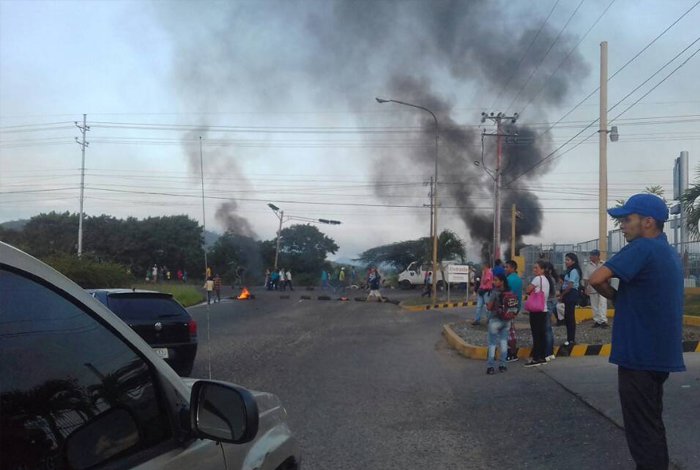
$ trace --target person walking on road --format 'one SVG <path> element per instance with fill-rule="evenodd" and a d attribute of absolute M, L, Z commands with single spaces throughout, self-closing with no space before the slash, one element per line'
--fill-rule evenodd
<path fill-rule="evenodd" d="M 669 464 L 668 448 L 663 420 L 663 386 L 670 373 L 684 371 L 682 340 L 682 330 L 684 283 L 681 260 L 663 232 L 664 223 L 668 220 L 668 208 L 662 199 L 650 194 L 638 194 L 629 198 L 624 206 L 607 210 L 611 217 L 621 219 L 621 229 L 628 243 L 621 251 L 591 275 L 589 282 L 597 292 L 608 299 L 614 300 L 615 312 L 609 361 L 618 366 L 618 387 L 625 431 L 629 449 L 638 469 L 667 469 Z M 617 292 L 608 282 L 614 277 L 620 279 Z"/>
<path fill-rule="evenodd" d="M 565 262 L 566 270 L 561 294 L 559 300 L 564 303 L 565 309 L 564 320 L 566 324 L 567 334 L 567 341 L 563 343 L 565 347 L 570 348 L 575 345 L 576 327 L 575 312 L 576 304 L 579 298 L 579 290 L 582 273 L 579 264 L 578 257 L 573 253 L 567 253 L 565 256 Z"/>
<path fill-rule="evenodd" d="M 345 268 L 341 266 L 341 270 L 338 274 L 338 281 L 341 294 L 345 294 L 346 290 L 346 277 Z"/>
<path fill-rule="evenodd" d="M 292 274 L 290 269 L 287 269 L 285 273 L 285 278 L 286 286 L 289 287 L 290 291 L 294 291 L 292 281 Z"/>
<path fill-rule="evenodd" d="M 497 274 L 493 280 L 493 288 L 487 296 L 488 322 L 488 338 L 487 375 L 491 375 L 495 373 L 495 356 L 496 348 L 500 347 L 500 359 L 499 372 L 507 372 L 507 366 L 508 346 L 507 344 L 509 332 L 512 321 L 500 319 L 497 313 L 503 306 L 503 293 L 509 291 L 509 285 L 505 274 Z"/>
<path fill-rule="evenodd" d="M 214 276 L 213 280 L 214 286 L 213 285 L 216 300 L 214 301 L 218 303 L 221 301 L 221 292 L 222 280 L 218 273 Z"/>
<path fill-rule="evenodd" d="M 213 291 L 214 289 L 214 281 L 212 278 L 208 278 L 203 286 L 207 293 L 207 304 L 211 304 Z"/>
<path fill-rule="evenodd" d="M 493 287 L 493 274 L 489 264 L 485 262 L 482 269 L 482 273 L 480 281 L 480 285 L 477 294 L 477 302 L 475 319 L 471 324 L 475 326 L 480 324 L 481 317 L 484 312 L 486 305 L 486 299 Z"/>
<path fill-rule="evenodd" d="M 322 290 L 327 290 L 329 286 L 329 275 L 327 270 L 323 269 L 321 273 L 321 284 Z"/>
<path fill-rule="evenodd" d="M 591 307 L 593 311 L 594 328 L 608 328 L 607 315 L 607 299 L 596 291 L 590 284 L 590 278 L 595 271 L 604 264 L 600 259 L 600 250 L 594 249 L 589 254 L 589 261 L 585 266 L 583 279 L 586 293 L 589 297 Z"/>
<path fill-rule="evenodd" d="M 508 290 L 517 296 L 518 300 L 518 312 L 522 311 L 522 298 L 523 284 L 521 279 L 517 272 L 518 268 L 517 262 L 513 260 L 508 260 L 505 265 L 505 272 L 508 288 Z M 514 322 L 510 322 L 507 362 L 513 362 L 518 360 L 517 353 L 517 339 L 513 323 Z"/>
<path fill-rule="evenodd" d="M 425 276 L 424 283 L 424 289 L 420 297 L 429 296 L 431 295 L 432 287 L 432 271 L 427 271 Z"/>
<path fill-rule="evenodd" d="M 368 285 L 370 290 L 369 294 L 366 300 L 369 302 L 371 298 L 376 298 L 377 301 L 381 302 L 384 300 L 380 292 L 381 281 L 381 277 L 376 267 L 373 267 L 369 275 L 368 281 Z"/>
<path fill-rule="evenodd" d="M 546 301 L 544 302 L 544 311 L 529 311 L 529 318 L 533 342 L 532 359 L 524 365 L 528 367 L 538 366 L 546 363 L 546 316 L 548 315 Z M 538 260 L 533 267 L 533 272 L 535 276 L 527 289 L 527 293 L 529 294 L 542 292 L 546 298 L 550 290 L 549 281 L 545 275 L 545 269 L 546 265 L 544 261 Z"/>

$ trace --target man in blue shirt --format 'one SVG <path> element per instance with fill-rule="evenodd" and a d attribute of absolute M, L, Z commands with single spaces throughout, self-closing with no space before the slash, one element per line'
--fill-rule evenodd
<path fill-rule="evenodd" d="M 615 301 L 615 311 L 610 362 L 618 365 L 618 387 L 628 446 L 638 468 L 667 469 L 669 461 L 665 430 L 662 418 L 663 398 L 663 385 L 670 372 L 685 371 L 682 353 L 683 277 L 679 256 L 669 244 L 663 230 L 664 223 L 668 218 L 668 208 L 659 197 L 649 194 L 633 195 L 622 207 L 607 210 L 612 217 L 621 219 L 621 227 L 628 244 L 615 256 L 592 274 L 590 284 L 602 295 Z M 620 279 L 619 289 L 615 291 L 608 282 L 613 276 Z"/>
<path fill-rule="evenodd" d="M 517 272 L 518 266 L 516 262 L 512 260 L 506 261 L 505 269 L 505 273 L 507 276 L 507 280 L 510 291 L 516 295 L 518 299 L 518 307 L 519 313 L 522 309 L 522 297 L 523 283 Z M 518 361 L 517 352 L 517 343 L 514 341 L 509 341 L 508 346 L 508 353 L 507 362 Z M 511 329 L 513 326 L 511 322 Z"/>

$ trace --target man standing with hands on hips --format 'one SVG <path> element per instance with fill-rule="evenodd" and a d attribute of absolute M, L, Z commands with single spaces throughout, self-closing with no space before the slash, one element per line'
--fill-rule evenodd
<path fill-rule="evenodd" d="M 624 206 L 607 210 L 611 217 L 621 219 L 621 229 L 628 243 L 621 251 L 591 275 L 589 284 L 606 298 L 614 300 L 615 306 L 610 362 L 618 365 L 618 386 L 627 442 L 638 469 L 668 469 L 669 460 L 665 429 L 662 417 L 663 405 L 663 385 L 670 373 L 685 370 L 682 352 L 683 275 L 679 256 L 669 244 L 663 229 L 664 222 L 668 220 L 668 208 L 659 197 L 649 194 L 638 194 L 629 198 Z M 620 278 L 619 288 L 616 292 L 608 282 L 613 277 Z"/>

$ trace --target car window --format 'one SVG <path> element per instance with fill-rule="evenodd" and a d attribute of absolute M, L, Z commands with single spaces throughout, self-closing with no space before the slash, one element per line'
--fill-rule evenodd
<path fill-rule="evenodd" d="M 157 320 L 167 318 L 184 317 L 188 317 L 187 312 L 174 300 L 170 297 L 163 296 L 131 294 L 113 294 L 108 296 L 108 307 L 121 318 L 126 321 L 147 320 Z"/>
<path fill-rule="evenodd" d="M 4 359 L 0 364 L 0 424 L 2 469 L 24 468 L 85 468 L 138 452 L 168 439 L 171 434 L 168 418 L 159 402 L 153 374 L 145 360 L 110 330 L 78 306 L 44 284 L 9 270 L 0 269 L 0 353 Z"/>

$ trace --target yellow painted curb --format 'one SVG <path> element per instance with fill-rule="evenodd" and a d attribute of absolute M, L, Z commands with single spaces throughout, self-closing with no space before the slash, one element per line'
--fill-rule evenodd
<path fill-rule="evenodd" d="M 477 302 L 471 301 L 467 302 L 442 302 L 437 304 L 431 305 L 404 305 L 403 303 L 399 303 L 400 307 L 408 311 L 416 312 L 421 311 L 436 310 L 441 309 L 458 308 L 471 306 L 475 306 Z"/>

